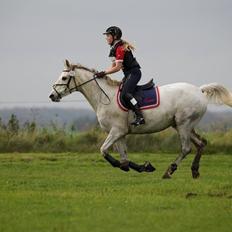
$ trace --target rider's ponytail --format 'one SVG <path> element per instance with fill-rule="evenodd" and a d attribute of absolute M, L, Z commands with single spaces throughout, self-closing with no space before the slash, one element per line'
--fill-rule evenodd
<path fill-rule="evenodd" d="M 130 43 L 128 41 L 122 40 L 125 51 L 129 51 L 130 50 L 134 51 L 135 49 L 135 47 Z"/>

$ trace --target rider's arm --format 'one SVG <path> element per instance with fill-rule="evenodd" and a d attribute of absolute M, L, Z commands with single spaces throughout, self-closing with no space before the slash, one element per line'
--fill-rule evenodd
<path fill-rule="evenodd" d="M 113 62 L 111 67 L 105 71 L 106 76 L 108 74 L 110 74 L 120 71 L 122 67 L 122 62 L 116 61 L 117 62 Z"/>
<path fill-rule="evenodd" d="M 112 67 L 106 70 L 106 74 L 109 74 L 114 73 L 120 71 L 123 67 L 123 62 L 125 54 L 125 50 L 124 50 L 123 46 L 119 46 L 116 51 L 116 54 L 114 62 L 112 63 Z"/>

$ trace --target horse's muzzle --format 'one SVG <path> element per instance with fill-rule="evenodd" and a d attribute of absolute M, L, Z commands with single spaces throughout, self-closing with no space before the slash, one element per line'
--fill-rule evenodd
<path fill-rule="evenodd" d="M 60 100 L 59 96 L 55 96 L 54 94 L 50 94 L 49 98 L 54 102 L 59 102 Z"/>

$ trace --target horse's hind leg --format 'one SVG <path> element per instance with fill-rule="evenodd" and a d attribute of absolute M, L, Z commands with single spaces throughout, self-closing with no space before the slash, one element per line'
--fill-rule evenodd
<path fill-rule="evenodd" d="M 169 166 L 167 170 L 164 174 L 163 177 L 164 179 L 171 178 L 171 175 L 174 173 L 178 166 L 181 162 L 191 151 L 191 144 L 190 137 L 191 131 L 188 124 L 184 124 L 186 125 L 179 126 L 176 128 L 178 132 L 180 138 L 181 144 L 181 152 L 180 154 L 174 162 Z"/>
<path fill-rule="evenodd" d="M 197 148 L 197 152 L 193 161 L 192 164 L 191 168 L 192 172 L 192 177 L 194 178 L 198 178 L 200 176 L 199 169 L 199 165 L 200 161 L 203 151 L 204 147 L 207 145 L 207 141 L 195 132 L 195 130 L 192 130 L 191 135 L 191 140 L 196 147 Z"/>

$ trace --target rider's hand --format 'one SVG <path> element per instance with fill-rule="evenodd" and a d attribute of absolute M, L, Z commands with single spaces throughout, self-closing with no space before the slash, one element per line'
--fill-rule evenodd
<path fill-rule="evenodd" d="M 100 71 L 102 72 L 98 72 L 94 75 L 98 78 L 101 78 L 105 76 L 105 74 L 106 76 L 105 71 Z"/>

